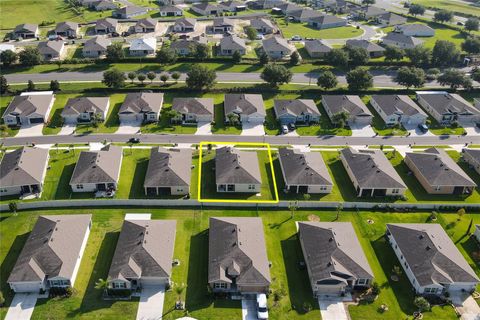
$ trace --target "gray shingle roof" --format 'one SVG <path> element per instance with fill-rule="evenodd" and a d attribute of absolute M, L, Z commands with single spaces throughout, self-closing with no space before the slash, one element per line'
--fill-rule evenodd
<path fill-rule="evenodd" d="M 327 168 L 321 154 L 318 152 L 302 152 L 295 150 L 290 150 L 286 148 L 279 148 L 278 153 L 278 157 L 286 185 L 320 185 L 324 186 L 326 185 L 331 186 L 333 183 Z"/>
<path fill-rule="evenodd" d="M 135 26 L 139 26 L 153 28 L 157 26 L 158 22 L 159 21 L 151 18 L 144 18 L 139 20 L 138 20 Z"/>
<path fill-rule="evenodd" d="M 331 51 L 332 49 L 333 48 L 326 43 L 319 39 L 317 39 L 313 40 L 305 41 L 305 48 L 312 52 L 327 53 Z"/>
<path fill-rule="evenodd" d="M 77 115 L 83 113 L 90 112 L 99 113 L 103 113 L 106 111 L 109 104 L 109 97 L 79 97 L 75 98 L 70 98 L 67 102 L 61 114 L 62 116 L 71 115 Z"/>
<path fill-rule="evenodd" d="M 304 20 L 306 19 L 311 20 L 311 19 L 319 17 L 324 16 L 324 14 L 318 11 L 310 9 L 305 8 L 297 10 L 293 11 L 292 11 L 288 14 L 289 16 L 294 18 L 298 20 Z"/>
<path fill-rule="evenodd" d="M 405 158 L 410 160 L 420 173 L 431 186 L 471 186 L 475 187 L 476 183 L 467 175 L 443 149 L 437 148 L 430 148 L 422 152 L 408 153 L 407 152 Z"/>
<path fill-rule="evenodd" d="M 0 163 L 0 186 L 5 187 L 10 187 L 28 185 L 43 184 L 43 174 L 48 164 L 48 159 L 49 153 L 48 149 L 22 147 L 10 152 L 6 153 Z"/>
<path fill-rule="evenodd" d="M 50 41 L 40 42 L 38 44 L 38 49 L 40 53 L 40 54 L 45 55 L 49 54 L 60 55 L 61 52 L 64 47 L 64 45 L 63 41 L 59 40 L 52 40 L 54 41 Z"/>
<path fill-rule="evenodd" d="M 274 108 L 275 114 L 277 118 L 282 115 L 289 114 L 294 116 L 298 116 L 304 114 L 310 114 L 320 116 L 320 113 L 315 103 L 312 99 L 292 99 L 290 100 L 274 100 Z"/>
<path fill-rule="evenodd" d="M 235 35 L 224 36 L 220 41 L 220 47 L 223 49 L 242 50 L 246 50 L 247 47 L 245 43 L 245 40 Z"/>
<path fill-rule="evenodd" d="M 138 14 L 140 14 L 148 10 L 144 7 L 138 6 L 126 6 L 116 10 L 117 13 L 125 15 Z"/>
<path fill-rule="evenodd" d="M 396 31 L 404 33 L 404 32 L 408 33 L 417 32 L 427 31 L 431 32 L 435 30 L 427 25 L 419 23 L 414 23 L 416 24 L 405 24 L 397 26 L 396 27 Z"/>
<path fill-rule="evenodd" d="M 84 44 L 83 52 L 84 51 L 102 51 L 106 50 L 109 45 L 111 45 L 111 40 L 104 36 L 97 36 L 87 40 Z"/>
<path fill-rule="evenodd" d="M 200 3 L 194 4 L 193 3 L 192 8 L 194 7 L 204 11 L 217 10 L 219 9 L 218 6 L 212 4 L 207 2 L 202 2 Z"/>
<path fill-rule="evenodd" d="M 407 20 L 408 19 L 404 17 L 390 12 L 385 12 L 387 13 L 381 14 L 382 15 L 378 16 L 378 19 L 380 19 L 388 21 L 390 25 L 394 24 L 405 23 Z"/>
<path fill-rule="evenodd" d="M 359 96 L 351 95 L 322 95 L 322 101 L 325 102 L 323 105 L 327 104 L 332 114 L 337 114 L 342 112 L 346 112 L 350 115 L 355 116 L 362 115 L 366 115 L 373 116 L 367 107 L 363 102 Z"/>
<path fill-rule="evenodd" d="M 326 25 L 339 22 L 343 22 L 346 20 L 333 15 L 316 15 L 318 16 L 313 16 L 308 19 L 309 22 L 316 22 L 317 24 Z"/>
<path fill-rule="evenodd" d="M 479 282 L 478 277 L 458 250 L 440 224 L 387 224 L 387 230 L 391 233 L 403 255 L 411 271 L 415 276 L 420 286 L 427 286 L 433 284 L 447 284 L 459 282 Z"/>
<path fill-rule="evenodd" d="M 420 114 L 426 117 L 427 116 L 425 112 L 407 95 L 372 95 L 371 99 L 376 102 L 379 106 L 385 113 L 388 116 L 395 114 L 402 114 L 410 116 Z"/>
<path fill-rule="evenodd" d="M 275 28 L 273 24 L 269 19 L 261 18 L 250 19 L 250 25 L 255 28 L 258 29 L 262 28 L 263 27 L 275 29 Z"/>
<path fill-rule="evenodd" d="M 190 98 L 174 98 L 172 104 L 172 109 L 183 114 L 208 115 L 213 115 L 214 111 L 214 102 L 212 98 L 196 98 L 192 97 Z"/>
<path fill-rule="evenodd" d="M 447 114 L 451 113 L 464 114 L 480 115 L 480 110 L 471 104 L 458 94 L 442 93 L 418 93 L 418 96 L 424 100 L 435 110 L 440 114 Z"/>
<path fill-rule="evenodd" d="M 18 258 L 8 279 L 8 282 L 14 282 L 43 281 L 48 275 L 48 278 L 60 277 L 71 279 L 87 229 L 91 221 L 92 214 L 83 214 L 81 215 L 57 215 L 39 216 L 37 221 L 26 242 Z"/>
<path fill-rule="evenodd" d="M 235 24 L 234 20 L 229 18 L 224 17 L 220 17 L 218 18 L 214 18 L 213 21 L 213 26 L 216 27 L 231 26 L 232 28 Z"/>
<path fill-rule="evenodd" d="M 381 150 L 355 150 L 351 148 L 345 148 L 340 151 L 344 157 L 359 185 L 363 189 L 374 189 L 397 188 L 402 189 L 407 187 L 392 165 Z"/>
<path fill-rule="evenodd" d="M 163 103 L 163 93 L 139 92 L 134 93 L 129 93 L 126 97 L 123 103 L 120 108 L 119 113 L 159 113 Z"/>
<path fill-rule="evenodd" d="M 480 164 L 480 149 L 476 149 L 464 148 L 463 151 L 463 153 L 467 154 L 472 158 L 478 163 Z"/>
<path fill-rule="evenodd" d="M 25 24 L 21 24 L 16 26 L 14 30 L 14 33 L 21 33 L 28 32 L 35 33 L 38 28 L 38 25 L 36 24 L 31 24 L 27 23 Z"/>
<path fill-rule="evenodd" d="M 175 240 L 176 224 L 176 220 L 125 220 L 122 227 L 110 268 L 108 275 L 109 279 L 127 279 L 149 277 L 170 277 L 171 272 Z"/>
<path fill-rule="evenodd" d="M 273 36 L 266 39 L 262 40 L 262 45 L 265 51 L 283 51 L 292 53 L 294 50 L 289 44 L 287 40 L 279 36 Z"/>
<path fill-rule="evenodd" d="M 110 18 L 103 18 L 105 19 L 101 19 L 97 20 L 95 27 L 96 28 L 116 28 L 118 24 L 118 20 Z"/>
<path fill-rule="evenodd" d="M 422 44 L 424 41 L 420 39 L 411 36 L 407 36 L 401 33 L 394 32 L 390 32 L 383 38 L 384 42 L 385 40 L 389 40 L 394 42 L 403 43 L 408 45 L 415 46 Z"/>
<path fill-rule="evenodd" d="M 206 37 L 200 36 L 196 37 L 192 38 L 194 39 L 182 39 L 174 41 L 170 44 L 170 48 L 176 50 L 185 49 L 189 49 L 195 48 L 196 45 L 201 43 L 206 45 L 208 41 Z"/>
<path fill-rule="evenodd" d="M 174 12 L 183 11 L 181 7 L 171 5 L 167 5 L 165 6 L 161 6 L 159 9 L 160 12 Z"/>
<path fill-rule="evenodd" d="M 263 99 L 261 94 L 226 94 L 224 101 L 224 111 L 226 116 L 231 113 L 235 113 L 249 115 L 255 113 L 266 116 Z"/>
<path fill-rule="evenodd" d="M 270 282 L 269 262 L 268 261 L 264 236 L 263 226 L 261 218 L 239 217 L 231 217 L 219 218 L 211 217 L 209 224 L 209 240 L 208 283 L 220 280 L 232 283 L 232 277 L 228 274 L 239 272 L 236 282 L 237 285 L 260 286 L 268 286 Z"/>
<path fill-rule="evenodd" d="M 189 149 L 167 149 L 159 147 L 154 147 L 151 151 L 147 171 L 145 176 L 144 187 L 167 187 L 190 186 L 191 174 L 191 165 L 192 151 Z"/>
<path fill-rule="evenodd" d="M 10 114 L 17 114 L 21 116 L 27 116 L 31 115 L 35 113 L 47 118 L 47 112 L 54 99 L 54 95 L 50 94 L 32 95 L 27 94 L 20 96 L 15 96 L 8 106 L 3 116 Z"/>
<path fill-rule="evenodd" d="M 215 163 L 216 184 L 261 184 L 262 182 L 259 165 L 258 157 L 256 152 L 243 151 L 230 147 L 223 147 L 216 150 Z"/>
<path fill-rule="evenodd" d="M 56 25 L 55 32 L 65 32 L 70 30 L 75 31 L 78 29 L 78 23 L 74 22 L 61 22 Z"/>
<path fill-rule="evenodd" d="M 369 53 L 372 52 L 382 52 L 386 49 L 377 44 L 369 41 L 367 40 L 363 40 L 351 39 L 346 41 L 346 45 L 350 47 L 358 47 L 366 49 Z"/>
<path fill-rule="evenodd" d="M 123 152 L 121 147 L 109 145 L 98 151 L 83 151 L 81 152 L 70 181 L 70 184 L 97 183 L 113 183 L 118 182 L 119 173 L 121 168 L 122 156 Z"/>
<path fill-rule="evenodd" d="M 180 25 L 186 27 L 194 27 L 196 24 L 197 20 L 194 18 L 180 18 L 175 21 L 175 25 Z"/>

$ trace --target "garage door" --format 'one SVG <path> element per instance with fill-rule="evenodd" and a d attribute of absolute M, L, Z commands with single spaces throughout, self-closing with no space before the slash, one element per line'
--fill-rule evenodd
<path fill-rule="evenodd" d="M 17 292 L 38 292 L 40 288 L 40 284 L 38 283 L 16 283 L 13 288 L 14 291 Z"/>
<path fill-rule="evenodd" d="M 144 286 L 156 286 L 163 285 L 166 283 L 166 279 L 162 278 L 146 278 L 148 279 L 143 279 L 141 280 L 141 284 Z"/>
<path fill-rule="evenodd" d="M 30 118 L 30 123 L 33 124 L 37 123 L 41 123 L 45 122 L 43 120 L 43 118 Z"/>

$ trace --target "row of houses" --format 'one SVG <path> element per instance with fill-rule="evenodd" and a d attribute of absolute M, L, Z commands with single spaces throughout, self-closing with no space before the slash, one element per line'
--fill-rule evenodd
<path fill-rule="evenodd" d="M 92 214 L 60 215 L 39 216 L 7 280 L 11 289 L 18 293 L 36 293 L 55 288 L 73 288 L 92 225 Z M 268 293 L 272 282 L 262 219 L 255 217 L 210 217 L 209 221 L 208 240 L 207 282 L 212 291 L 229 297 Z M 386 236 L 416 293 L 422 295 L 436 296 L 473 291 L 480 280 L 443 229 L 440 224 L 399 224 L 386 224 Z M 362 290 L 371 286 L 374 280 L 374 275 L 351 222 L 314 222 L 298 221 L 295 225 L 313 295 L 317 297 L 321 295 L 337 296 L 357 290 Z M 171 285 L 171 279 L 176 233 L 176 220 L 152 220 L 150 214 L 126 214 L 108 273 L 108 290 L 114 292 L 118 290 L 136 292 L 146 287 Z M 476 225 L 476 232 L 480 232 L 480 225 Z"/>

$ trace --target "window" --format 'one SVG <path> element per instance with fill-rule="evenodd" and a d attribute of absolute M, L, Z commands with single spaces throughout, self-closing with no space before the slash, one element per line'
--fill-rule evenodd
<path fill-rule="evenodd" d="M 425 288 L 424 293 L 428 293 L 435 294 L 437 292 L 437 288 Z"/>
<path fill-rule="evenodd" d="M 83 189 L 83 187 L 84 189 L 83 184 L 77 184 L 76 187 L 78 189 Z"/>
<path fill-rule="evenodd" d="M 399 193 L 399 189 L 393 189 L 392 192 L 392 194 L 398 194 Z"/>
<path fill-rule="evenodd" d="M 356 282 L 357 285 L 366 285 L 368 283 L 368 279 L 358 279 Z"/>
<path fill-rule="evenodd" d="M 112 285 L 113 288 L 116 289 L 125 289 L 126 287 L 126 283 L 124 282 L 113 282 Z"/>
<path fill-rule="evenodd" d="M 214 283 L 214 288 L 219 289 L 227 289 L 227 284 L 222 282 L 223 283 Z"/>
<path fill-rule="evenodd" d="M 441 187 L 440 186 L 436 186 L 435 189 L 436 191 L 440 191 L 441 189 Z"/>
<path fill-rule="evenodd" d="M 248 185 L 248 189 L 251 190 L 255 190 L 255 185 Z"/>

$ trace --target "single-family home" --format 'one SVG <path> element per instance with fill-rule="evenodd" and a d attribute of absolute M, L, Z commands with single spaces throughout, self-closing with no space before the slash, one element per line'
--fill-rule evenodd
<path fill-rule="evenodd" d="M 295 11 L 302 10 L 305 8 L 303 7 L 298 5 L 290 2 L 281 2 L 280 4 L 276 5 L 275 4 L 275 8 L 280 9 L 281 13 L 284 15 L 288 16 L 291 12 Z"/>
<path fill-rule="evenodd" d="M 384 45 L 389 45 L 401 48 L 402 49 L 410 49 L 423 44 L 424 42 L 423 40 L 410 36 L 405 35 L 401 33 L 395 32 L 391 32 L 381 39 Z"/>
<path fill-rule="evenodd" d="M 125 6 L 115 10 L 112 14 L 112 16 L 119 19 L 128 19 L 147 14 L 148 13 L 148 9 L 147 7 L 139 6 Z"/>
<path fill-rule="evenodd" d="M 66 215 L 45 215 L 39 216 L 19 255 L 7 280 L 10 287 L 15 293 L 29 293 L 36 294 L 51 289 L 65 290 L 74 286 L 82 258 L 88 239 L 92 223 L 92 214 L 70 214 Z"/>
<path fill-rule="evenodd" d="M 150 18 L 145 18 L 137 21 L 134 27 L 135 32 L 138 33 L 150 33 L 155 32 L 158 28 L 159 24 L 158 20 L 157 20 Z"/>
<path fill-rule="evenodd" d="M 307 20 L 308 21 L 308 25 L 316 29 L 322 29 L 335 28 L 345 26 L 347 25 L 347 20 L 333 15 L 319 15 L 321 16 L 312 17 Z"/>
<path fill-rule="evenodd" d="M 76 38 L 79 34 L 79 27 L 78 23 L 74 22 L 61 22 L 56 25 L 56 27 L 54 31 L 56 35 L 66 37 L 71 37 Z"/>
<path fill-rule="evenodd" d="M 150 156 L 144 182 L 144 188 L 146 196 L 169 195 L 187 195 L 190 191 L 190 186 L 192 163 L 192 151 L 189 149 L 169 149 L 158 147 L 151 148 Z"/>
<path fill-rule="evenodd" d="M 452 294 L 473 291 L 480 280 L 440 224 L 430 223 L 398 223 L 392 224 L 388 223 L 386 227 L 386 236 L 406 275 L 415 290 L 416 293 L 422 295 L 442 295 L 446 293 Z"/>
<path fill-rule="evenodd" d="M 52 107 L 54 103 L 55 97 L 52 91 L 45 91 L 43 92 L 24 92 L 19 96 L 15 96 L 8 106 L 3 115 L 4 123 L 9 126 L 17 126 L 35 124 L 46 123 Z"/>
<path fill-rule="evenodd" d="M 181 18 L 176 20 L 173 26 L 173 31 L 176 32 L 193 32 L 195 29 L 195 25 L 196 27 L 197 20 L 193 18 Z"/>
<path fill-rule="evenodd" d="M 229 36 L 224 36 L 220 41 L 219 46 L 219 50 L 218 54 L 224 56 L 230 56 L 234 54 L 236 52 L 240 53 L 241 55 L 245 55 L 247 50 L 247 47 L 244 39 L 237 37 L 239 36 L 233 35 L 227 35 Z"/>
<path fill-rule="evenodd" d="M 194 52 L 197 45 L 202 44 L 206 44 L 208 43 L 208 39 L 206 37 L 202 36 L 197 36 L 190 39 L 186 39 L 176 40 L 171 43 L 170 46 L 171 49 L 175 50 L 176 53 L 181 56 L 186 56 L 190 55 Z"/>
<path fill-rule="evenodd" d="M 130 41 L 129 54 L 132 56 L 151 56 L 156 54 L 157 44 L 157 38 L 155 37 L 146 37 L 144 38 L 140 38 L 134 39 Z"/>
<path fill-rule="evenodd" d="M 216 192 L 259 193 L 261 188 L 262 181 L 257 153 L 254 151 L 244 151 L 231 147 L 223 147 L 216 149 L 215 162 L 215 174 Z"/>
<path fill-rule="evenodd" d="M 466 148 L 462 150 L 462 154 L 463 160 L 469 164 L 476 172 L 480 174 L 480 149 L 474 149 Z"/>
<path fill-rule="evenodd" d="M 222 18 L 217 18 L 213 19 L 213 23 L 212 30 L 215 33 L 226 33 L 233 32 L 235 24 L 234 20 L 229 18 L 221 17 Z"/>
<path fill-rule="evenodd" d="M 192 11 L 205 16 L 211 15 L 215 15 L 223 12 L 222 8 L 212 3 L 208 2 L 202 2 L 191 5 L 191 9 Z"/>
<path fill-rule="evenodd" d="M 96 21 L 95 29 L 95 33 L 98 34 L 107 34 L 111 33 L 118 32 L 118 20 L 110 18 L 103 18 L 105 19 L 100 19 Z"/>
<path fill-rule="evenodd" d="M 143 219 L 144 214 L 138 214 L 138 218 L 133 214 L 127 214 L 122 226 L 108 274 L 108 288 L 113 291 L 118 290 L 126 290 L 137 291 L 147 287 L 165 287 L 171 285 L 171 275 L 174 249 L 175 245 L 176 225 L 176 220 L 161 220 Z"/>
<path fill-rule="evenodd" d="M 81 151 L 79 158 L 76 164 L 70 181 L 70 185 L 73 192 L 92 192 L 117 190 L 118 183 L 120 176 L 121 166 L 123 155 L 122 147 L 110 145 L 108 145 L 97 151 Z"/>
<path fill-rule="evenodd" d="M 326 194 L 332 192 L 333 182 L 321 154 L 318 152 L 304 152 L 297 150 L 293 150 L 285 148 L 279 148 L 278 153 L 278 158 L 285 186 L 284 191 L 288 193 L 311 194 Z"/>
<path fill-rule="evenodd" d="M 81 0 L 80 2 L 82 6 L 92 9 L 96 11 L 99 11 L 114 10 L 118 8 L 117 4 L 112 1 L 114 0 Z"/>
<path fill-rule="evenodd" d="M 214 102 L 212 98 L 199 98 L 193 97 L 185 98 L 175 97 L 172 102 L 172 110 L 174 110 L 180 114 L 180 119 L 177 119 L 183 123 L 213 122 L 214 117 Z"/>
<path fill-rule="evenodd" d="M 60 60 L 63 58 L 65 51 L 65 46 L 63 41 L 61 40 L 48 40 L 50 41 L 39 42 L 37 47 L 44 60 L 48 61 L 53 60 Z"/>
<path fill-rule="evenodd" d="M 162 6 L 159 8 L 159 12 L 160 16 L 165 17 L 183 16 L 183 11 L 180 7 L 172 5 L 165 5 L 167 6 Z"/>
<path fill-rule="evenodd" d="M 21 195 L 40 194 L 43 189 L 43 185 L 47 170 L 49 157 L 49 153 L 48 149 L 38 148 L 22 147 L 9 152 L 5 153 L 0 163 L 0 197 L 15 195 Z"/>
<path fill-rule="evenodd" d="M 255 1 L 250 1 L 246 2 L 249 8 L 256 10 L 271 9 L 283 3 L 283 0 L 253 0 Z"/>
<path fill-rule="evenodd" d="M 405 163 L 428 194 L 445 194 L 456 195 L 471 194 L 474 189 L 477 185 L 443 149 L 433 147 L 420 152 L 407 152 L 404 159 Z"/>
<path fill-rule="evenodd" d="M 228 1 L 223 1 L 219 2 L 218 6 L 225 12 L 238 12 L 245 11 L 247 7 L 246 3 L 233 0 L 226 0 Z"/>
<path fill-rule="evenodd" d="M 125 123 L 140 122 L 145 123 L 158 121 L 163 102 L 163 93 L 142 92 L 128 93 L 119 110 L 119 118 L 121 123 Z"/>
<path fill-rule="evenodd" d="M 255 18 L 250 20 L 250 26 L 254 28 L 258 32 L 262 34 L 268 34 L 275 33 L 277 29 L 273 24 L 272 21 L 266 18 Z"/>
<path fill-rule="evenodd" d="M 320 113 L 313 99 L 280 99 L 278 100 L 274 100 L 274 111 L 276 119 L 282 124 L 302 124 L 308 125 L 312 122 L 314 123 L 318 123 L 320 119 Z"/>
<path fill-rule="evenodd" d="M 392 126 L 397 124 L 406 125 L 410 127 L 415 127 L 420 124 L 425 124 L 428 116 L 408 95 L 373 95 L 371 98 L 370 103 L 382 118 L 387 126 Z"/>
<path fill-rule="evenodd" d="M 365 49 L 369 54 L 370 58 L 375 58 L 383 56 L 385 51 L 385 48 L 373 42 L 368 41 L 368 40 L 361 39 L 359 40 L 355 39 L 351 39 L 346 41 L 346 45 L 347 49 L 348 47 L 352 48 L 359 47 Z"/>
<path fill-rule="evenodd" d="M 263 226 L 261 218 L 255 217 L 212 217 L 209 219 L 208 244 L 208 283 L 214 293 L 237 295 L 249 295 L 261 293 L 268 293 L 271 281 L 269 268 L 270 266 L 267 255 Z"/>
<path fill-rule="evenodd" d="M 25 23 L 27 24 L 21 24 L 16 26 L 13 32 L 13 37 L 16 39 L 25 39 L 38 38 L 40 33 L 39 32 L 39 28 L 37 24 L 31 24 Z"/>
<path fill-rule="evenodd" d="M 348 147 L 340 151 L 340 158 L 345 169 L 349 177 L 353 184 L 358 197 L 374 197 L 397 196 L 403 196 L 407 188 L 405 184 L 392 165 L 381 150 L 358 150 Z"/>
<path fill-rule="evenodd" d="M 345 113 L 347 117 L 346 124 L 350 126 L 355 124 L 361 126 L 369 125 L 372 122 L 373 116 L 368 108 L 359 96 L 351 95 L 322 95 L 322 104 L 332 123 L 338 123 L 338 116 L 343 113 Z"/>
<path fill-rule="evenodd" d="M 395 28 L 395 32 L 398 32 L 404 34 L 405 36 L 422 37 L 431 37 L 435 35 L 435 30 L 429 26 L 424 24 L 419 23 L 415 23 L 413 24 L 407 24 L 397 25 Z"/>
<path fill-rule="evenodd" d="M 75 98 L 70 98 L 67 102 L 61 113 L 64 123 L 71 124 L 84 123 L 88 123 L 94 120 L 103 122 L 105 120 L 109 110 L 110 105 L 110 101 L 109 97 L 77 97 Z"/>
<path fill-rule="evenodd" d="M 262 46 L 263 50 L 270 58 L 275 59 L 288 59 L 293 52 L 296 51 L 295 47 L 289 44 L 287 40 L 279 36 L 273 36 L 266 39 L 262 40 Z"/>
<path fill-rule="evenodd" d="M 449 125 L 455 122 L 468 123 L 472 124 L 480 121 L 480 108 L 474 106 L 458 94 L 435 91 L 425 91 L 421 92 L 417 92 L 417 101 L 436 121 L 443 125 Z"/>
<path fill-rule="evenodd" d="M 386 12 L 386 13 L 379 15 L 375 17 L 376 22 L 384 26 L 395 26 L 399 25 L 404 24 L 407 22 L 407 18 L 391 12 Z"/>
<path fill-rule="evenodd" d="M 367 20 L 374 19 L 377 17 L 385 14 L 389 12 L 385 10 L 385 9 L 374 6 L 368 5 L 370 6 L 355 6 L 351 7 L 351 14 L 353 18 L 363 20 Z"/>
<path fill-rule="evenodd" d="M 87 58 L 99 58 L 106 55 L 107 49 L 107 47 L 111 45 L 111 40 L 104 36 L 96 36 L 94 37 L 89 39 L 85 41 L 82 51 L 83 56 Z"/>
<path fill-rule="evenodd" d="M 298 236 L 302 250 L 312 290 L 315 297 L 322 295 L 337 296 L 345 294 L 357 289 L 360 290 L 370 287 L 373 282 L 373 272 L 363 251 L 358 238 L 351 223 L 352 222 L 322 222 L 300 221 L 296 223 L 298 232 Z"/>
<path fill-rule="evenodd" d="M 290 19 L 295 22 L 301 22 L 303 23 L 311 20 L 312 19 L 320 17 L 324 15 L 325 14 L 318 11 L 307 8 L 303 8 L 301 9 L 289 12 L 288 15 L 289 19 Z"/>
<path fill-rule="evenodd" d="M 233 114 L 238 116 L 238 120 L 242 123 L 248 122 L 258 124 L 264 123 L 266 115 L 263 99 L 261 94 L 241 94 L 233 93 L 231 94 L 226 94 L 224 100 L 224 111 L 225 121 L 228 123 L 230 120 L 229 115 Z"/>
<path fill-rule="evenodd" d="M 315 40 L 311 40 L 305 41 L 304 45 L 305 49 L 308 53 L 311 58 L 323 58 L 333 49 L 330 45 L 323 41 L 319 39 L 313 39 Z"/>

